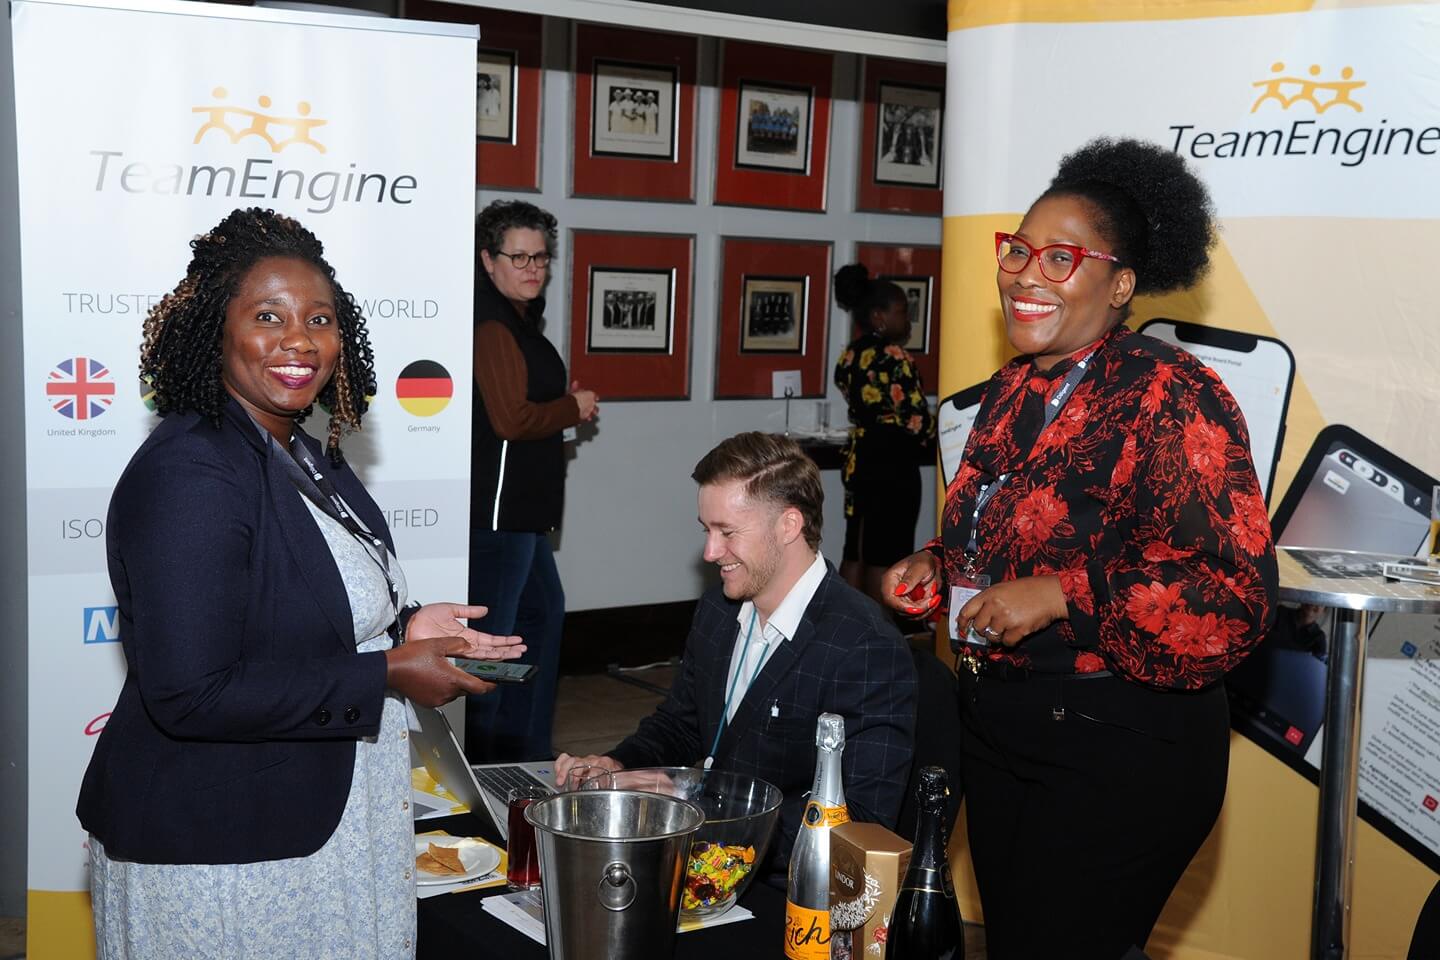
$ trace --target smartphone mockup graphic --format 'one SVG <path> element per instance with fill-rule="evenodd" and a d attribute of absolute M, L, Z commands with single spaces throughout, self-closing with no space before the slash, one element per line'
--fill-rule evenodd
<path fill-rule="evenodd" d="M 1250 434 L 1252 455 L 1266 502 L 1270 502 L 1276 466 L 1284 439 L 1286 414 L 1294 378 L 1295 362 L 1290 349 L 1279 339 L 1157 317 L 1139 327 L 1140 332 L 1184 349 L 1215 370 L 1240 407 Z"/>

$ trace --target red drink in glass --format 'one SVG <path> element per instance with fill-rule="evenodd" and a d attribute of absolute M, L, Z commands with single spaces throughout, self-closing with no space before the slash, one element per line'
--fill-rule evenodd
<path fill-rule="evenodd" d="M 524 811 L 532 802 L 545 796 L 544 791 L 512 790 L 508 799 L 507 882 L 512 889 L 526 889 L 539 886 L 541 880 L 538 854 L 533 827 L 525 820 Z"/>

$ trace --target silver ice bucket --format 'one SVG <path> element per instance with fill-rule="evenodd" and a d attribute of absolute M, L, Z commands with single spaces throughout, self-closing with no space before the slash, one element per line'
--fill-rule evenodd
<path fill-rule="evenodd" d="M 535 828 L 541 871 L 547 943 L 551 960 L 650 960 L 670 957 L 673 953 L 685 860 L 695 833 L 705 818 L 700 808 L 688 801 L 646 792 L 622 790 L 588 790 L 556 794 L 531 804 L 525 811 L 526 820 Z"/>

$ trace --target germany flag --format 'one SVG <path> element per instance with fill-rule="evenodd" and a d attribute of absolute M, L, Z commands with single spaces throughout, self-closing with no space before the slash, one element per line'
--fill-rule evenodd
<path fill-rule="evenodd" d="M 448 405 L 453 394 L 453 383 L 447 370 L 438 363 L 430 360 L 419 360 L 409 364 L 401 371 L 396 384 L 396 395 L 402 407 L 412 415 L 422 417 L 434 416 Z"/>

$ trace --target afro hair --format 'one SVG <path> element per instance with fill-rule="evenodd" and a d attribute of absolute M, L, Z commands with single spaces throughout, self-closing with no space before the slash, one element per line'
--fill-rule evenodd
<path fill-rule="evenodd" d="M 1131 139 L 1096 138 L 1063 159 L 1056 176 L 1042 197 L 1073 196 L 1089 203 L 1098 215 L 1097 230 L 1110 241 L 1121 264 L 1135 270 L 1137 294 L 1165 293 L 1193 286 L 1209 267 L 1209 251 L 1215 241 L 1214 210 L 1205 186 L 1178 155 L 1159 146 Z"/>

